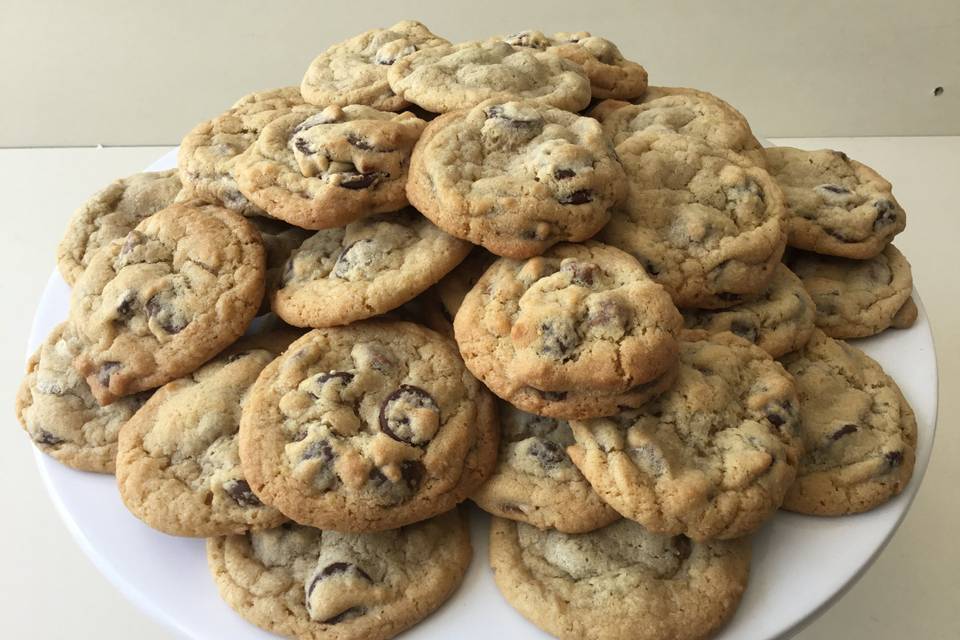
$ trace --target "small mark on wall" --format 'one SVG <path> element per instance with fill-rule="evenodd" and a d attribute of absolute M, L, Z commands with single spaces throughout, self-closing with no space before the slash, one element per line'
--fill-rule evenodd
<path fill-rule="evenodd" d="M 942 95 L 944 92 L 944 88 L 941 86 L 937 86 L 933 91 L 933 95 L 936 97 Z"/>

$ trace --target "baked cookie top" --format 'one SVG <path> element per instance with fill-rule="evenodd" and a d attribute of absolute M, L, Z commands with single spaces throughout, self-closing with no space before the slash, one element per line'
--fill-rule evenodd
<path fill-rule="evenodd" d="M 750 560 L 750 540 L 695 542 L 683 536 L 670 537 L 651 533 L 635 522 L 620 520 L 600 530 L 576 535 L 539 530 L 526 524 L 495 518 L 491 526 L 490 559 L 497 585 L 509 603 L 534 624 L 562 640 L 662 640 L 698 640 L 710 637 L 733 615 L 747 584 Z"/>
<path fill-rule="evenodd" d="M 286 519 L 277 511 L 264 505 L 251 490 L 241 471 L 237 438 L 241 409 L 259 372 L 301 334 L 291 329 L 243 338 L 218 357 L 190 374 L 161 387 L 121 430 L 117 460 L 117 478 L 121 496 L 128 509 L 151 527 L 172 535 L 203 537 L 234 534 L 277 526 Z"/>
<path fill-rule="evenodd" d="M 718 148 L 730 150 L 745 156 L 760 166 L 765 166 L 765 158 L 762 146 L 754 136 L 745 117 L 731 105 L 714 95 L 707 92 L 694 89 L 674 87 L 651 87 L 643 99 L 635 105 L 615 100 L 606 100 L 590 110 L 590 115 L 600 120 L 606 135 L 618 145 L 635 133 L 651 133 L 672 132 L 690 136 Z"/>
<path fill-rule="evenodd" d="M 240 453 L 244 472 L 255 494 L 296 521 L 342 531 L 367 531 L 394 528 L 446 511 L 467 497 L 490 473 L 495 461 L 497 442 L 494 400 L 466 370 L 452 342 L 419 325 L 392 321 L 369 321 L 344 327 L 314 330 L 299 340 L 262 372 L 244 409 L 240 433 Z"/>
<path fill-rule="evenodd" d="M 381 111 L 362 105 L 303 109 L 277 118 L 264 128 L 257 139 L 232 167 L 232 172 L 243 194 L 274 217 L 307 229 L 324 229 L 344 225 L 364 215 L 400 209 L 408 202 L 404 191 L 410 154 L 426 123 L 408 112 L 394 113 Z"/>
<path fill-rule="evenodd" d="M 910 300 L 912 289 L 911 265 L 900 251 L 890 243 L 878 256 L 864 260 L 855 260 L 797 251 L 790 254 L 788 264 L 800 278 L 816 305 L 816 325 L 832 338 L 854 338 L 874 335 L 895 324 L 899 328 L 907 328 L 916 318 L 915 305 L 906 318 L 898 315 Z"/>
<path fill-rule="evenodd" d="M 798 403 L 796 389 L 789 374 L 763 350 L 728 332 L 710 336 L 702 332 L 687 332 L 680 346 L 680 371 L 673 387 L 638 410 L 624 411 L 615 417 L 570 423 L 577 443 L 567 451 L 599 495 L 619 512 L 655 533 L 683 534 L 697 540 L 736 538 L 754 530 L 778 510 L 795 476 L 802 446 L 798 433 Z"/>
<path fill-rule="evenodd" d="M 514 99 L 531 100 L 569 111 L 580 111 L 589 104 L 591 97 L 590 81 L 581 66 L 564 59 L 555 53 L 513 46 L 498 38 L 484 41 L 471 41 L 455 45 L 449 44 L 418 51 L 399 59 L 389 68 L 388 79 L 391 87 L 397 95 L 432 112 L 440 113 L 472 107 L 488 99 L 503 101 Z"/>
<path fill-rule="evenodd" d="M 807 343 L 814 328 L 815 305 L 800 279 L 784 265 L 780 264 L 776 268 L 768 288 L 757 298 L 720 310 L 706 310 L 688 309 L 683 312 L 684 324 L 686 328 L 704 330 L 711 334 L 729 331 L 757 345 L 775 358 L 801 348 Z"/>
<path fill-rule="evenodd" d="M 782 361 L 788 372 L 794 376 L 800 397 L 799 430 L 806 452 L 801 458 L 796 481 L 785 497 L 784 508 L 802 513 L 818 515 L 841 515 L 866 511 L 878 506 L 901 492 L 912 476 L 917 442 L 917 425 L 915 415 L 894 380 L 887 375 L 879 364 L 857 348 L 817 330 L 804 350 L 783 357 Z"/>
<path fill-rule="evenodd" d="M 568 422 L 526 413 L 502 401 L 500 407 L 501 433 L 497 464 L 491 476 L 470 498 L 483 509 L 496 516 L 527 523 L 542 529 L 554 529 L 568 533 L 581 533 L 602 527 L 621 517 L 597 495 L 567 455 L 565 449 L 575 441 Z"/>
<path fill-rule="evenodd" d="M 558 32 L 549 37 L 539 31 L 525 30 L 504 38 L 506 42 L 516 47 L 525 47 L 552 52 L 581 66 L 589 79 L 593 98 L 614 98 L 624 100 L 640 98 L 647 89 L 647 72 L 640 64 L 626 59 L 614 43 L 604 38 L 593 36 L 588 32 Z"/>
<path fill-rule="evenodd" d="M 785 244 L 783 197 L 778 186 L 766 172 L 745 158 L 730 151 L 712 147 L 689 136 L 665 133 L 635 133 L 617 147 L 617 152 L 627 173 L 628 189 L 624 202 L 613 209 L 611 221 L 599 235 L 600 239 L 629 253 L 638 259 L 653 279 L 665 287 L 678 307 L 723 308 L 760 294 L 766 289 L 780 260 Z"/>
<path fill-rule="evenodd" d="M 73 363 L 102 405 L 119 397 L 159 386 L 191 372 L 241 336 L 261 303 L 264 289 L 264 250 L 258 231 L 242 216 L 222 207 L 195 203 L 173 204 L 141 222 L 132 232 L 98 250 L 72 292 L 69 319 L 83 347 Z"/>
<path fill-rule="evenodd" d="M 791 246 L 822 254 L 858 259 L 866 259 L 878 255 L 895 235 L 903 231 L 906 225 L 906 214 L 892 194 L 892 185 L 871 168 L 850 158 L 843 152 L 828 150 L 807 151 L 788 147 L 774 147 L 766 150 L 770 173 L 780 185 L 785 196 L 789 242 Z"/>
<path fill-rule="evenodd" d="M 345 227 L 320 231 L 306 240 L 289 255 L 276 289 L 270 292 L 272 305 L 276 313 L 287 322 L 299 326 L 321 327 L 345 324 L 389 311 L 412 299 L 433 284 L 465 258 L 471 247 L 469 243 L 446 234 L 411 207 L 402 211 L 360 219 Z"/>
<path fill-rule="evenodd" d="M 231 170 L 239 155 L 255 142 L 261 130 L 270 122 L 281 115 L 307 108 L 296 86 L 252 93 L 239 99 L 229 110 L 214 118 L 200 123 L 183 138 L 178 154 L 178 168 L 180 177 L 189 195 L 211 203 L 218 204 L 248 216 L 264 215 L 264 210 L 250 202 L 239 190 Z"/>
<path fill-rule="evenodd" d="M 385 29 L 373 29 L 330 47 L 311 62 L 301 83 L 300 90 L 306 102 L 323 107 L 331 105 L 345 106 L 355 104 L 366 105 L 386 111 L 398 111 L 409 106 L 409 102 L 394 93 L 387 80 L 388 69 L 400 59 L 422 49 L 451 44 L 448 41 L 435 35 L 424 25 L 418 21 L 405 20 Z"/>
<path fill-rule="evenodd" d="M 324 531 L 290 523 L 270 530 L 207 540 L 208 563 L 222 598 L 246 620 L 271 632 L 290 637 L 315 640 L 386 640 L 409 628 L 438 608 L 459 586 L 471 561 L 472 551 L 465 517 L 454 511 L 398 529 L 374 533 L 352 534 Z"/>
<path fill-rule="evenodd" d="M 557 242 L 587 240 L 609 220 L 609 210 L 624 194 L 624 173 L 608 140 L 595 120 L 530 101 L 489 100 L 471 109 L 442 116 L 429 123 L 413 154 L 407 191 L 410 202 L 446 232 L 483 246 L 495 254 L 519 259 L 538 255 Z"/>
<path fill-rule="evenodd" d="M 57 250 L 57 263 L 60 272 L 69 285 L 73 285 L 83 272 L 96 250 L 115 239 L 123 237 L 143 219 L 173 203 L 182 188 L 175 169 L 158 172 L 145 172 L 118 179 L 95 194 L 74 212 Z"/>
<path fill-rule="evenodd" d="M 36 447 L 65 465 L 81 470 L 103 473 L 114 473 L 117 454 L 117 439 L 120 428 L 136 412 L 150 395 L 146 393 L 127 397 L 107 406 L 99 406 L 84 378 L 71 364 L 80 350 L 80 344 L 67 323 L 63 323 L 55 328 L 28 362 L 26 375 L 16 395 L 16 411 L 18 419 Z"/>

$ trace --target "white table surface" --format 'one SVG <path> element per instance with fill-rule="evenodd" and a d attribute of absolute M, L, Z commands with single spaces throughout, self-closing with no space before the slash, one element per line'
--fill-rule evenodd
<path fill-rule="evenodd" d="M 159 147 L 101 148 L 0 149 L 0 185 L 5 223 L 0 235 L 0 270 L 4 295 L 0 336 L 0 406 L 6 407 L 6 426 L 0 430 L 0 467 L 5 488 L 0 543 L 5 555 L 0 574 L 0 637 L 38 639 L 82 638 L 151 640 L 170 637 L 166 631 L 126 602 L 84 557 L 59 520 L 35 470 L 30 443 L 17 426 L 13 413 L 13 398 L 23 373 L 24 351 L 34 308 L 54 262 L 56 244 L 73 209 L 92 193 L 113 179 L 140 170 L 168 149 Z M 960 253 L 960 200 L 955 192 L 960 176 L 960 137 L 895 138 L 773 139 L 774 143 L 808 148 L 833 147 L 869 164 L 893 182 L 896 195 L 908 212 L 908 229 L 895 242 L 912 262 L 914 279 L 923 296 L 934 329 L 941 374 L 940 426 L 930 468 L 910 514 L 878 561 L 841 601 L 796 637 L 800 640 L 885 640 L 890 639 L 943 640 L 960 638 L 960 547 L 955 540 L 960 533 L 960 428 L 952 424 L 960 410 L 960 292 L 955 280 L 960 267 L 947 261 Z"/>

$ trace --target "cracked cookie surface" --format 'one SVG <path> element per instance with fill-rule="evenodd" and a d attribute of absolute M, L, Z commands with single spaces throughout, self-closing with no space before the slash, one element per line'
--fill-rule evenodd
<path fill-rule="evenodd" d="M 388 70 L 388 79 L 393 92 L 431 112 L 440 113 L 472 107 L 488 99 L 505 100 L 516 99 L 532 100 L 568 111 L 580 111 L 589 104 L 591 97 L 590 81 L 581 67 L 551 52 L 513 46 L 502 40 L 492 39 L 434 47 L 413 53 L 396 61 Z"/>
<path fill-rule="evenodd" d="M 107 406 L 100 406 L 93 396 L 85 379 L 73 366 L 72 362 L 80 350 L 80 345 L 69 325 L 64 323 L 55 328 L 28 362 L 26 375 L 16 395 L 16 411 L 18 419 L 36 447 L 65 465 L 81 470 L 102 473 L 113 473 L 115 469 L 118 432 L 148 398 L 150 393 L 129 396 Z"/>
<path fill-rule="evenodd" d="M 799 278 L 782 263 L 777 266 L 768 288 L 757 298 L 720 310 L 706 310 L 686 309 L 683 313 L 685 327 L 689 329 L 700 329 L 712 334 L 729 331 L 757 345 L 775 358 L 803 347 L 808 341 L 813 331 L 816 309 L 813 301 Z"/>
<path fill-rule="evenodd" d="M 275 312 L 286 321 L 297 326 L 321 327 L 345 324 L 389 311 L 412 299 L 437 281 L 464 259 L 471 247 L 469 243 L 451 236 L 436 227 L 414 209 L 408 208 L 401 211 L 357 220 L 346 227 L 320 231 L 304 241 L 288 258 L 275 288 L 269 293 Z"/>
<path fill-rule="evenodd" d="M 486 479 L 494 466 L 497 446 L 496 409 L 492 398 L 464 367 L 453 343 L 436 333 L 408 322 L 367 321 L 344 327 L 314 330 L 299 340 L 262 372 L 242 413 L 239 448 L 244 472 L 256 495 L 298 522 L 340 531 L 369 531 L 393 528 L 446 511 L 466 498 Z"/>
<path fill-rule="evenodd" d="M 649 279 L 635 259 L 612 247 L 591 241 L 583 245 L 559 244 L 543 255 L 524 261 L 501 259 L 494 263 L 466 296 L 454 320 L 456 340 L 466 364 L 493 392 L 519 408 L 538 414 L 548 410 L 535 400 L 566 393 L 565 401 L 553 403 L 556 410 L 568 406 L 572 414 L 615 411 L 617 403 L 635 407 L 627 399 L 650 385 L 653 393 L 675 365 L 681 318 L 663 288 Z M 556 417 L 574 417 L 549 412 Z"/>
<path fill-rule="evenodd" d="M 602 527 L 621 517 L 598 496 L 567 455 L 565 449 L 575 441 L 567 422 L 526 413 L 502 401 L 500 407 L 501 436 L 497 464 L 491 476 L 470 498 L 483 509 L 496 516 L 527 523 L 542 529 L 554 529 L 568 533 L 582 533 Z"/>
<path fill-rule="evenodd" d="M 172 535 L 204 537 L 242 533 L 250 529 L 264 529 L 280 525 L 285 519 L 277 510 L 264 505 L 251 490 L 241 471 L 237 438 L 241 409 L 248 397 L 250 388 L 263 368 L 299 336 L 300 332 L 289 329 L 245 337 L 196 371 L 161 387 L 120 431 L 117 461 L 117 479 L 122 499 L 131 512 L 151 527 Z"/>
<path fill-rule="evenodd" d="M 386 29 L 373 29 L 330 47 L 310 63 L 299 89 L 306 101 L 319 106 L 361 104 L 387 111 L 398 111 L 407 107 L 410 103 L 393 92 L 387 80 L 388 69 L 400 59 L 417 51 L 451 43 L 435 35 L 422 23 L 406 20 L 397 23 Z"/>
<path fill-rule="evenodd" d="M 273 529 L 207 540 L 207 561 L 222 598 L 246 620 L 270 632 L 301 639 L 322 640 L 386 640 L 419 622 L 449 598 L 461 583 L 473 555 L 464 515 L 454 511 L 399 529 L 375 533 L 347 534 L 320 530 L 290 523 Z"/>
<path fill-rule="evenodd" d="M 244 217 L 220 206 L 195 203 L 173 204 L 140 223 L 133 231 L 99 250 L 73 290 L 69 318 L 83 347 L 73 362 L 100 403 L 107 404 L 118 397 L 153 388 L 189 373 L 241 336 L 261 303 L 264 289 L 265 257 L 259 233 Z"/>
<path fill-rule="evenodd" d="M 876 257 L 864 260 L 855 260 L 797 251 L 788 256 L 788 265 L 799 277 L 816 305 L 816 325 L 832 338 L 854 338 L 872 336 L 890 327 L 907 328 L 916 320 L 916 306 L 911 302 L 912 276 L 910 264 L 900 251 L 890 244 Z"/>
<path fill-rule="evenodd" d="M 787 147 L 774 147 L 766 150 L 769 170 L 783 190 L 786 206 L 789 244 L 794 247 L 818 253 L 856 259 L 867 259 L 879 254 L 906 225 L 906 214 L 892 194 L 892 185 L 871 168 L 848 157 L 845 153 L 826 149 L 809 151 Z"/>
<path fill-rule="evenodd" d="M 570 422 L 577 443 L 567 451 L 599 495 L 624 516 L 637 521 L 652 532 L 686 535 L 694 539 L 734 538 L 753 531 L 778 510 L 796 474 L 801 445 L 798 429 L 797 391 L 789 374 L 766 352 L 729 332 L 711 336 L 701 332 L 686 332 L 680 348 L 680 371 L 673 387 L 638 410 L 626 411 L 610 418 Z"/>
<path fill-rule="evenodd" d="M 665 287 L 679 307 L 724 308 L 760 294 L 766 289 L 783 253 L 786 237 L 783 225 L 783 197 L 778 186 L 766 172 L 747 159 L 727 150 L 717 149 L 688 136 L 665 133 L 635 133 L 617 147 L 617 152 L 626 171 L 628 182 L 627 196 L 621 205 L 613 207 L 611 221 L 597 237 L 635 256 L 654 279 Z"/>
<path fill-rule="evenodd" d="M 405 188 L 410 154 L 426 123 L 408 112 L 396 113 L 381 111 L 362 105 L 350 105 L 345 107 L 331 106 L 322 109 L 315 107 L 281 116 L 265 126 L 257 139 L 234 164 L 232 172 L 242 193 L 272 216 L 301 227 L 315 230 L 341 226 L 365 215 L 398 210 L 407 203 Z"/>
<path fill-rule="evenodd" d="M 518 259 L 538 255 L 557 242 L 587 240 L 609 221 L 609 210 L 624 194 L 624 173 L 608 140 L 595 120 L 528 101 L 503 101 L 491 100 L 467 111 L 444 115 L 429 124 L 413 154 L 407 192 L 410 202 L 446 232 L 481 245 L 493 253 Z"/>
<path fill-rule="evenodd" d="M 506 42 L 516 47 L 528 47 L 533 49 L 549 51 L 581 66 L 590 80 L 592 97 L 596 99 L 612 98 L 627 100 L 642 97 L 647 87 L 647 72 L 641 65 L 625 58 L 614 43 L 602 37 L 593 36 L 588 32 L 559 32 L 550 37 L 539 31 L 525 30 L 504 38 Z"/>
<path fill-rule="evenodd" d="M 256 92 L 243 97 L 224 113 L 197 125 L 182 140 L 178 154 L 178 170 L 187 194 L 202 200 L 223 206 L 248 216 L 265 216 L 264 210 L 247 199 L 240 191 L 231 171 L 239 156 L 254 143 L 262 129 L 274 119 L 289 112 L 307 109 L 297 87 L 286 87 L 278 89 Z"/>
<path fill-rule="evenodd" d="M 698 640 L 712 636 L 734 613 L 748 582 L 750 555 L 750 540 L 695 542 L 683 536 L 674 537 L 652 534 L 636 523 L 623 519 L 595 532 L 572 535 L 543 530 L 495 517 L 491 527 L 490 560 L 498 588 L 511 605 L 535 625 L 563 640 Z"/>
<path fill-rule="evenodd" d="M 123 237 L 145 218 L 173 203 L 182 188 L 175 169 L 157 172 L 143 172 L 116 180 L 94 195 L 73 214 L 57 250 L 58 271 L 71 286 L 80 277 L 96 250 L 114 240 Z"/>
<path fill-rule="evenodd" d="M 831 338 L 817 329 L 805 349 L 782 358 L 783 365 L 795 377 L 800 399 L 799 431 L 807 452 L 801 457 L 796 481 L 787 494 L 784 508 L 806 514 L 834 516 L 866 511 L 876 507 L 900 493 L 912 477 L 917 443 L 917 425 L 914 413 L 895 381 L 886 374 L 878 363 L 854 346 Z"/>

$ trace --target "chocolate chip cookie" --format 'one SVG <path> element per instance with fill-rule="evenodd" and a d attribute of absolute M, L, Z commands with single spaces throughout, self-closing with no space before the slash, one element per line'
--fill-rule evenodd
<path fill-rule="evenodd" d="M 363 105 L 351 105 L 346 107 L 332 106 L 322 109 L 315 107 L 281 116 L 265 126 L 255 143 L 236 161 L 231 170 L 242 193 L 272 216 L 304 228 L 321 229 L 342 226 L 364 215 L 397 210 L 407 203 L 405 188 L 410 154 L 426 123 L 408 112 L 399 114 L 381 111 Z"/>
<path fill-rule="evenodd" d="M 829 150 L 808 151 L 787 147 L 774 147 L 767 150 L 769 170 L 782 188 L 786 203 L 789 245 L 817 253 L 856 259 L 867 259 L 878 255 L 895 235 L 903 231 L 906 225 L 906 214 L 892 194 L 891 184 L 871 168 L 850 158 L 844 152 Z"/>
<path fill-rule="evenodd" d="M 757 345 L 775 358 L 801 348 L 807 343 L 814 328 L 815 308 L 814 303 L 800 279 L 782 263 L 776 267 L 774 275 L 766 291 L 757 298 L 720 310 L 704 310 L 688 309 L 683 312 L 685 326 L 690 329 L 700 329 L 712 334 L 729 331 Z"/>
<path fill-rule="evenodd" d="M 502 401 L 500 405 L 501 433 L 499 456 L 493 474 L 470 498 L 484 510 L 494 515 L 530 524 L 542 529 L 554 529 L 568 533 L 581 533 L 603 527 L 621 517 L 597 495 L 564 450 L 575 441 L 567 422 L 526 413 Z"/>
<path fill-rule="evenodd" d="M 452 342 L 425 328 L 405 322 L 367 321 L 345 327 L 315 330 L 300 339 L 262 372 L 244 409 L 240 428 L 240 453 L 244 472 L 255 494 L 297 522 L 340 531 L 372 531 L 398 527 L 444 512 L 466 498 L 489 476 L 495 462 L 497 444 L 496 411 L 492 397 L 467 373 Z"/>
<path fill-rule="evenodd" d="M 123 237 L 145 218 L 173 203 L 182 188 L 175 169 L 158 172 L 144 172 L 116 180 L 94 195 L 73 214 L 57 250 L 57 260 L 59 271 L 69 285 L 73 285 L 83 272 L 96 250 L 113 240 Z"/>
<path fill-rule="evenodd" d="M 69 325 L 64 323 L 55 328 L 27 364 L 27 373 L 16 395 L 16 411 L 18 419 L 36 447 L 65 465 L 81 470 L 103 473 L 114 473 L 117 454 L 117 439 L 120 428 L 140 407 L 150 394 L 146 393 L 124 398 L 108 406 L 100 406 L 94 398 L 86 381 L 73 366 L 72 361 L 80 351 L 80 345 Z"/>
<path fill-rule="evenodd" d="M 916 308 L 911 299 L 912 279 L 910 264 L 900 251 L 890 243 L 878 256 L 864 260 L 855 260 L 797 251 L 790 254 L 787 265 L 799 276 L 816 305 L 816 325 L 832 338 L 854 338 L 872 336 L 892 326 L 907 329 L 916 319 Z"/>
<path fill-rule="evenodd" d="M 410 103 L 394 93 L 387 80 L 387 72 L 397 61 L 419 50 L 444 45 L 450 45 L 448 41 L 435 35 L 421 22 L 406 20 L 385 29 L 374 29 L 332 46 L 312 61 L 305 74 L 300 89 L 305 100 L 313 104 L 325 107 L 331 105 L 345 106 L 355 104 L 367 105 L 384 111 L 398 111 L 407 107 Z"/>
<path fill-rule="evenodd" d="M 726 149 L 743 155 L 762 168 L 766 163 L 764 150 L 753 134 L 748 122 L 742 114 L 729 104 L 713 94 L 695 89 L 674 87 L 651 87 L 641 102 L 631 104 L 615 100 L 607 100 L 591 109 L 590 115 L 600 120 L 606 133 L 617 146 L 634 133 L 641 132 L 649 133 L 670 132 L 691 136 L 717 148 Z"/>
<path fill-rule="evenodd" d="M 284 320 L 296 326 L 321 327 L 345 324 L 384 313 L 412 299 L 436 282 L 466 257 L 472 245 L 444 233 L 411 207 L 401 211 L 357 220 L 346 227 L 319 231 L 291 253 L 275 290 L 270 293 L 273 310 Z"/>
<path fill-rule="evenodd" d="M 241 409 L 259 372 L 301 334 L 292 329 L 243 338 L 218 357 L 192 373 L 161 387 L 120 431 L 117 461 L 117 478 L 121 496 L 128 509 L 149 526 L 172 535 L 205 537 L 243 533 L 248 530 L 274 527 L 286 520 L 278 511 L 264 505 L 251 490 L 241 471 L 237 438 Z"/>
<path fill-rule="evenodd" d="M 102 405 L 123 396 L 159 386 L 191 372 L 242 335 L 261 304 L 264 288 L 265 266 L 264 250 L 258 231 L 243 217 L 223 207 L 196 203 L 174 204 L 141 222 L 133 231 L 97 251 L 73 289 L 69 318 L 82 346 L 73 363 Z"/>
<path fill-rule="evenodd" d="M 589 104 L 591 97 L 591 84 L 582 67 L 551 52 L 513 46 L 499 39 L 433 47 L 416 52 L 399 59 L 388 70 L 389 85 L 397 95 L 431 112 L 440 113 L 472 107 L 486 100 L 530 100 L 569 111 L 580 111 Z"/>
<path fill-rule="evenodd" d="M 544 255 L 524 261 L 500 259 L 491 266 L 464 299 L 454 321 L 456 339 L 467 367 L 501 398 L 528 412 L 563 418 L 610 415 L 620 406 L 638 406 L 668 384 L 676 363 L 681 318 L 663 288 L 654 283 L 632 257 L 612 247 L 591 241 L 581 245 L 563 244 L 553 247 Z"/>
<path fill-rule="evenodd" d="M 443 316 L 452 329 L 453 320 L 463 301 L 468 292 L 473 288 L 488 268 L 496 261 L 497 257 L 480 247 L 474 247 L 466 259 L 445 276 L 435 285 L 434 290 Z"/>
<path fill-rule="evenodd" d="M 243 97 L 223 114 L 199 124 L 184 137 L 178 153 L 178 166 L 180 178 L 190 196 L 215 204 L 219 204 L 248 216 L 265 215 L 264 210 L 252 203 L 239 191 L 231 170 L 238 157 L 255 142 L 262 129 L 274 119 L 289 112 L 307 109 L 296 86 L 253 93 Z"/>
<path fill-rule="evenodd" d="M 802 513 L 829 516 L 863 512 L 874 508 L 900 493 L 912 477 L 917 441 L 917 425 L 914 413 L 894 380 L 885 373 L 880 365 L 854 346 L 831 338 L 817 329 L 805 349 L 782 358 L 783 365 L 795 377 L 800 399 L 799 432 L 804 442 L 806 452 L 801 458 L 796 481 L 790 489 L 783 504 L 784 508 Z"/>
<path fill-rule="evenodd" d="M 447 233 L 483 246 L 495 254 L 519 259 L 538 255 L 557 242 L 587 240 L 609 221 L 609 209 L 624 195 L 624 174 L 611 145 L 595 120 L 529 101 L 489 101 L 483 103 L 470 110 L 443 115 L 430 123 L 413 153 L 407 192 L 410 202 Z"/>
<path fill-rule="evenodd" d="M 207 540 L 207 554 L 209 566 L 222 598 L 246 620 L 273 633 L 304 640 L 388 640 L 417 623 L 439 607 L 460 586 L 473 554 L 464 516 L 454 511 L 392 531 L 352 534 L 320 530 L 290 523 L 273 529 Z"/>
<path fill-rule="evenodd" d="M 653 279 L 665 287 L 678 307 L 725 308 L 761 294 L 767 287 L 781 258 L 785 244 L 783 195 L 767 172 L 733 152 L 712 147 L 689 136 L 664 132 L 660 133 L 635 133 L 619 145 L 617 150 L 628 177 L 628 194 L 623 203 L 613 208 L 611 221 L 598 238 L 631 254 L 639 260 Z"/>
<path fill-rule="evenodd" d="M 620 520 L 601 530 L 575 535 L 539 530 L 526 524 L 495 518 L 491 526 L 490 559 L 497 585 L 509 603 L 536 626 L 563 640 L 699 640 L 710 637 L 733 616 L 748 582 L 750 554 L 750 540 L 695 542 L 683 536 L 672 537 L 654 534 L 630 520 Z"/>
<path fill-rule="evenodd" d="M 796 475 L 801 446 L 798 430 L 798 395 L 790 375 L 763 350 L 730 333 L 687 332 L 680 347 L 680 372 L 673 387 L 638 410 L 623 411 L 614 417 L 571 422 L 576 443 L 567 452 L 600 496 L 622 514 L 656 533 L 685 535 L 696 540 L 736 538 L 754 530 L 777 511 Z"/>
<path fill-rule="evenodd" d="M 526 30 L 504 38 L 506 42 L 516 47 L 525 47 L 548 51 L 580 65 L 590 80 L 592 94 L 593 98 L 614 98 L 625 100 L 640 98 L 647 88 L 647 71 L 637 63 L 626 59 L 614 43 L 606 39 L 592 35 L 588 32 L 579 32 L 573 33 L 559 32 L 550 37 L 538 31 Z"/>
<path fill-rule="evenodd" d="M 267 293 L 277 290 L 283 275 L 284 266 L 293 251 L 302 245 L 304 241 L 312 235 L 311 231 L 293 226 L 280 220 L 258 216 L 250 219 L 258 230 L 265 250 L 266 264 L 265 289 Z M 258 315 L 270 312 L 269 297 L 265 296 Z"/>

